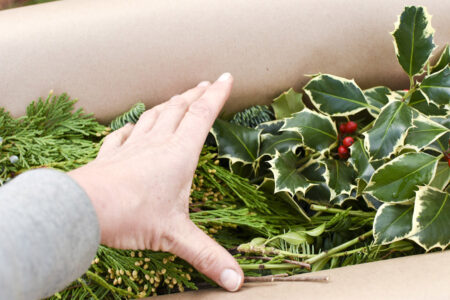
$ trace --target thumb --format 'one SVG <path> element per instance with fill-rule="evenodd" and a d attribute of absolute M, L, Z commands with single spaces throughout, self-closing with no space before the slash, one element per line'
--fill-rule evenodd
<path fill-rule="evenodd" d="M 181 234 L 176 239 L 176 244 L 171 252 L 189 262 L 192 266 L 224 288 L 229 291 L 237 291 L 242 286 L 243 280 L 243 272 L 235 259 L 221 246 L 197 227 L 190 219 L 187 224 L 183 224 Z"/>

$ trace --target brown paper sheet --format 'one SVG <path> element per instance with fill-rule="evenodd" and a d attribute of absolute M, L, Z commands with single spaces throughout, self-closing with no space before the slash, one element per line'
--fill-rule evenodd
<path fill-rule="evenodd" d="M 5 107 L 17 115 L 23 114 L 27 103 L 39 96 L 46 96 L 51 88 L 57 93 L 66 92 L 79 99 L 79 105 L 106 121 L 127 109 L 140 99 L 150 106 L 164 101 L 203 80 L 213 80 L 224 71 L 231 72 L 235 78 L 235 85 L 231 98 L 226 107 L 227 111 L 235 111 L 253 104 L 268 103 L 281 92 L 292 86 L 299 92 L 308 79 L 304 74 L 329 73 L 355 79 L 362 87 L 385 85 L 395 88 L 406 88 L 409 80 L 396 61 L 390 32 L 394 29 L 394 23 L 405 5 L 423 4 L 433 16 L 432 25 L 436 29 L 435 42 L 442 47 L 450 38 L 450 1 L 435 0 L 423 1 L 399 1 L 383 0 L 371 1 L 349 0 L 328 1 L 306 0 L 152 0 L 67 0 L 0 12 L 0 107 Z"/>
<path fill-rule="evenodd" d="M 270 300 L 283 299 L 287 300 L 302 299 L 327 300 L 348 300 L 353 299 L 376 300 L 386 299 L 405 300 L 450 300 L 450 251 L 412 256 L 370 263 L 311 273 L 315 275 L 329 275 L 329 283 L 305 282 L 289 282 L 257 283 L 245 284 L 240 292 L 230 293 L 218 288 L 156 297 L 160 300 L 192 300 L 196 299 L 209 300 Z"/>

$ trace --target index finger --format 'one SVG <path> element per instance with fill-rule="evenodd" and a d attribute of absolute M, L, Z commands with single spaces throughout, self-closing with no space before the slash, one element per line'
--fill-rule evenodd
<path fill-rule="evenodd" d="M 222 108 L 229 96 L 232 88 L 233 78 L 230 73 L 224 73 L 208 88 L 200 98 L 192 103 L 178 127 L 176 133 L 181 140 L 185 141 L 185 147 L 193 148 L 197 151 L 200 152 L 209 131 Z"/>

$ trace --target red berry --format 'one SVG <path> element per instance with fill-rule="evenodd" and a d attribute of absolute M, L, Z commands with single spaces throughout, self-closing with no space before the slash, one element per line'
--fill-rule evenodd
<path fill-rule="evenodd" d="M 341 125 L 340 123 L 339 130 L 342 134 L 347 132 L 345 131 L 347 130 L 346 127 L 346 123 L 342 123 Z"/>
<path fill-rule="evenodd" d="M 410 90 L 407 89 L 403 89 L 403 91 L 408 92 Z"/>
<path fill-rule="evenodd" d="M 346 128 L 346 132 L 348 133 L 352 133 L 356 131 L 357 127 L 357 123 L 353 121 L 349 121 L 348 123 L 347 121 Z"/>
<path fill-rule="evenodd" d="M 450 168 L 450 159 L 448 159 L 448 164 Z"/>
<path fill-rule="evenodd" d="M 345 137 L 343 140 L 342 145 L 343 143 L 343 146 L 348 148 L 349 147 L 354 143 L 354 139 L 351 137 Z"/>
<path fill-rule="evenodd" d="M 341 155 L 348 155 L 348 151 L 347 147 L 340 145 L 338 149 L 338 153 Z"/>

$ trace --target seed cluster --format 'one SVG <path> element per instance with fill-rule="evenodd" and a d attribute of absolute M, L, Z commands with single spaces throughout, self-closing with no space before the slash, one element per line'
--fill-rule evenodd
<path fill-rule="evenodd" d="M 343 159 L 347 159 L 350 155 L 349 148 L 354 142 L 354 141 L 353 137 L 349 136 L 343 137 L 347 134 L 353 134 L 357 129 L 357 123 L 353 121 L 349 121 L 346 123 L 341 123 L 339 127 L 340 134 L 340 138 L 345 137 L 342 139 L 342 143 L 338 148 L 338 154 L 339 158 Z"/>

